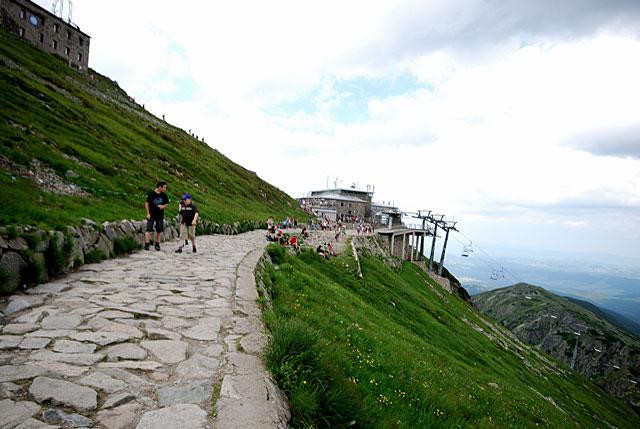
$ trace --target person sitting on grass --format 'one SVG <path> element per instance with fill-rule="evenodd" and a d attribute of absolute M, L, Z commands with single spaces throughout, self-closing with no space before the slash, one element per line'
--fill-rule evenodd
<path fill-rule="evenodd" d="M 197 222 L 199 215 L 199 210 L 192 202 L 190 194 L 184 194 L 182 198 L 183 203 L 181 207 L 181 212 L 180 234 L 178 240 L 178 249 L 174 252 L 178 253 L 182 253 L 183 243 L 187 236 L 191 239 L 193 253 L 197 253 L 195 231 Z"/>
<path fill-rule="evenodd" d="M 333 246 L 331 242 L 330 241 L 327 245 L 327 254 L 331 256 L 337 256 L 336 252 L 334 250 Z"/>
<path fill-rule="evenodd" d="M 300 247 L 298 241 L 297 236 L 291 236 L 288 242 L 289 247 L 290 245 L 298 254 L 300 251 Z"/>

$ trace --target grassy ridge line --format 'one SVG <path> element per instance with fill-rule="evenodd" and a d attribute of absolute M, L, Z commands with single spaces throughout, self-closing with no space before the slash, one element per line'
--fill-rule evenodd
<path fill-rule="evenodd" d="M 484 292 L 473 297 L 473 301 L 481 306 L 489 298 L 495 296 L 502 298 L 502 293 L 510 293 L 513 288 L 524 286 L 531 288 L 537 292 L 535 300 L 521 300 L 515 301 L 515 305 L 511 306 L 512 311 L 517 311 L 515 315 L 505 314 L 500 316 L 491 314 L 508 329 L 513 329 L 529 318 L 533 314 L 543 311 L 547 313 L 555 312 L 567 312 L 591 324 L 593 328 L 597 328 L 618 338 L 625 343 L 637 347 L 640 343 L 638 339 L 624 327 L 616 323 L 614 319 L 592 304 L 572 298 L 557 295 L 541 287 L 521 283 L 515 285 Z"/>
<path fill-rule="evenodd" d="M 567 296 L 564 296 L 563 298 L 589 311 L 620 329 L 634 336 L 636 340 L 640 340 L 640 325 L 628 318 L 614 311 L 599 307 L 587 301 Z"/>
<path fill-rule="evenodd" d="M 298 209 L 295 200 L 185 132 L 154 117 L 134 102 L 113 81 L 94 72 L 81 74 L 67 66 L 62 60 L 23 43 L 0 28 L 0 147 L 11 168 L 3 160 L 0 178 L 0 225 L 21 224 L 49 227 L 76 225 L 83 216 L 98 221 L 142 218 L 144 214 L 143 203 L 146 192 L 153 188 L 156 180 L 168 180 L 170 197 L 175 204 L 182 192 L 190 192 L 206 218 L 219 223 L 230 223 L 236 220 L 263 220 L 270 216 L 304 216 Z M 60 195 L 44 191 L 32 181 L 15 173 L 16 169 L 33 170 L 32 159 L 37 160 L 68 182 L 72 182 L 89 193 L 89 197 Z M 79 174 L 78 178 L 64 179 L 69 169 Z"/>
<path fill-rule="evenodd" d="M 279 247 L 267 249 L 274 263 L 263 271 L 263 280 L 272 302 L 272 309 L 265 309 L 264 319 L 273 335 L 267 352 L 268 367 L 292 403 L 292 427 L 351 427 L 374 428 L 408 427 L 602 427 L 611 424 L 618 427 L 639 427 L 640 419 L 631 409 L 583 377 L 570 371 L 560 363 L 517 341 L 504 341 L 502 348 L 486 336 L 491 329 L 473 309 L 445 291 L 414 265 L 405 262 L 400 272 L 394 272 L 376 258 L 362 254 L 361 262 L 364 279 L 357 279 L 353 258 L 345 254 L 328 262 L 311 251 L 296 257 L 286 254 Z M 511 338 L 501 327 L 496 335 Z M 440 290 L 441 299 L 432 289 Z"/>

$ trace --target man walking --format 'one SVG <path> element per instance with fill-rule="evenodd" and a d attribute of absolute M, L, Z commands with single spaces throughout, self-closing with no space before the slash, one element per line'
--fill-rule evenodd
<path fill-rule="evenodd" d="M 190 194 L 184 194 L 182 198 L 183 202 L 180 207 L 180 217 L 181 221 L 180 226 L 180 234 L 178 240 L 178 247 L 175 253 L 182 253 L 184 240 L 186 240 L 187 236 L 191 239 L 193 253 L 197 252 L 195 231 L 196 225 L 199 215 L 199 210 L 192 202 Z"/>
<path fill-rule="evenodd" d="M 167 187 L 167 183 L 163 181 L 160 181 L 154 190 L 149 193 L 145 202 L 146 217 L 147 221 L 144 246 L 145 250 L 149 250 L 150 241 L 155 227 L 156 234 L 155 245 L 155 250 L 160 251 L 160 240 L 161 234 L 164 230 L 164 209 L 168 206 L 169 200 L 166 194 Z"/>

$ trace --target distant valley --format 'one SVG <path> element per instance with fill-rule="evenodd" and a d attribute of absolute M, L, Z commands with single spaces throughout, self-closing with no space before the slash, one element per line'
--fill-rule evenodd
<path fill-rule="evenodd" d="M 640 324 L 640 263 L 630 258 L 616 258 L 602 255 L 597 262 L 591 258 L 569 257 L 565 255 L 539 256 L 525 254 L 514 257 L 497 257 L 497 260 L 490 260 L 483 254 L 461 257 L 460 253 L 450 252 L 447 256 L 446 266 L 460 281 L 463 287 L 472 295 L 521 282 L 538 285 L 548 290 L 563 296 L 568 296 L 588 301 L 604 309 L 612 310 Z M 494 280 L 490 279 L 492 268 L 499 271 L 502 267 L 504 276 Z"/>

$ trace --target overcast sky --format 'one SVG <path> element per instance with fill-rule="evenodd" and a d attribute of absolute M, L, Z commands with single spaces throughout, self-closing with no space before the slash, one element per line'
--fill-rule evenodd
<path fill-rule="evenodd" d="M 375 200 L 392 202 L 406 210 L 430 209 L 456 219 L 467 236 L 484 243 L 533 249 L 621 254 L 640 258 L 640 0 L 460 0 L 387 2 L 363 1 L 225 1 L 74 1 L 73 19 L 91 37 L 90 67 L 111 78 L 152 112 L 185 129 L 190 129 L 234 160 L 295 197 L 335 182 L 342 186 L 375 184 Z M 47 9 L 52 1 L 39 0 Z"/>

